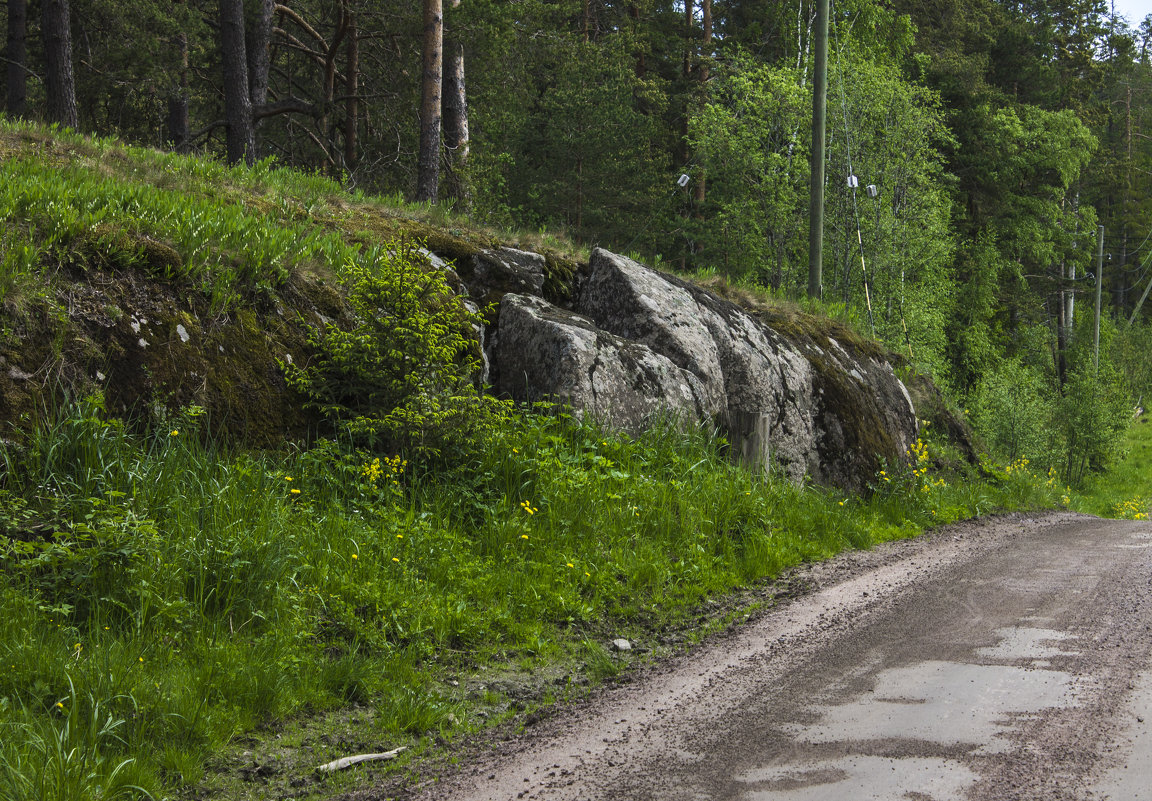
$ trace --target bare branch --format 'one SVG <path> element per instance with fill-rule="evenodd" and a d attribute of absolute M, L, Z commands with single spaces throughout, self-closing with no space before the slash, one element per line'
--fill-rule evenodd
<path fill-rule="evenodd" d="M 306 21 L 295 11 L 278 3 L 275 7 L 275 13 L 285 16 L 292 20 L 309 34 L 327 48 L 326 40 Z"/>
<path fill-rule="evenodd" d="M 253 108 L 253 118 L 257 120 L 288 113 L 300 113 L 313 116 L 318 115 L 318 110 L 315 105 L 299 98 L 291 97 L 271 103 L 262 104 Z"/>

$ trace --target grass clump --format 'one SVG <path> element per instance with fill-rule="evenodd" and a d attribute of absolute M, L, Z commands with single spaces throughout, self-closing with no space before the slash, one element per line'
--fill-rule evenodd
<path fill-rule="evenodd" d="M 214 780 L 207 767 L 230 742 L 287 721 L 361 708 L 371 743 L 419 745 L 505 716 L 526 702 L 510 690 L 477 688 L 467 677 L 494 670 L 527 675 L 559 663 L 565 682 L 602 680 L 622 667 L 602 646 L 619 635 L 644 645 L 692 624 L 706 599 L 842 550 L 918 534 L 924 527 L 1006 506 L 1050 503 L 1053 491 L 1010 472 L 988 485 L 932 474 L 931 444 L 919 443 L 914 466 L 881 473 L 871 498 L 848 498 L 752 473 L 729 460 L 726 443 L 708 430 L 661 426 L 634 440 L 552 409 L 510 412 L 502 425 L 485 429 L 478 447 L 431 456 L 377 449 L 347 439 L 265 454 L 230 449 L 197 435 L 204 418 L 194 406 L 172 415 L 145 434 L 133 433 L 90 398 L 43 422 L 23 447 L 5 445 L 0 504 L 0 727 L 19 736 L 0 738 L 0 765 L 26 784 L 38 754 L 64 732 L 61 708 L 83 710 L 67 737 L 87 726 L 103 787 L 122 780 L 122 797 L 161 795 Z M 317 763 L 343 756 L 339 742 L 316 744 L 284 777 L 310 776 Z"/>

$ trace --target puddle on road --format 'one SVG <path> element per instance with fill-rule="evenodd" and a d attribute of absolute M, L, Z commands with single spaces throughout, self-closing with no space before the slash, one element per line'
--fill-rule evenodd
<path fill-rule="evenodd" d="M 975 753 L 1002 753 L 1011 745 L 1002 736 L 1009 715 L 1036 712 L 1065 702 L 1072 683 L 1071 675 L 1058 671 L 1011 666 L 985 665 L 930 661 L 906 667 L 882 671 L 877 677 L 875 689 L 846 704 L 823 708 L 821 722 L 812 726 L 793 728 L 792 732 L 798 740 L 814 743 L 900 739 L 915 740 L 944 745 L 971 744 Z"/>
<path fill-rule="evenodd" d="M 791 801 L 884 801 L 909 796 L 948 799 L 956 798 L 968 786 L 977 780 L 978 776 L 963 764 L 953 760 L 920 757 L 897 759 L 876 756 L 856 755 L 833 761 L 812 763 L 804 769 L 785 768 L 753 771 L 738 777 L 739 781 L 749 785 L 748 792 L 742 797 L 751 801 L 775 801 L 782 798 Z"/>
<path fill-rule="evenodd" d="M 1077 653 L 1076 649 L 1049 644 L 1075 638 L 1068 633 L 1047 629 L 1046 628 L 1005 628 L 997 630 L 997 635 L 1003 637 L 995 647 L 977 649 L 976 654 L 986 659 L 1017 660 L 1031 660 L 1035 666 L 1046 666 L 1051 658 Z"/>
<path fill-rule="evenodd" d="M 755 769 L 737 778 L 747 787 L 742 797 L 751 801 L 830 801 L 909 798 L 946 800 L 956 798 L 979 777 L 958 760 L 930 756 L 935 749 L 955 753 L 957 745 L 975 756 L 1003 753 L 1013 748 L 1008 737 L 1015 721 L 1048 708 L 1073 704 L 1074 677 L 1067 672 L 1049 669 L 1049 658 L 1076 653 L 1062 641 L 1073 639 L 1067 633 L 1041 628 L 1007 628 L 996 631 L 1001 640 L 994 646 L 976 649 L 974 656 L 982 661 L 1029 662 L 1031 664 L 977 664 L 932 660 L 877 672 L 873 688 L 848 702 L 813 708 L 819 717 L 817 723 L 787 727 L 798 744 L 839 745 L 854 753 L 839 759 L 795 762 Z M 921 756 L 901 758 L 868 754 L 883 746 L 890 754 L 892 741 L 924 744 L 909 747 Z"/>

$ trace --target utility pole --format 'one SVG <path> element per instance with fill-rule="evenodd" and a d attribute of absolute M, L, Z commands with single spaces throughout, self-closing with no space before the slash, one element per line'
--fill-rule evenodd
<path fill-rule="evenodd" d="M 1103 253 L 1104 241 L 1104 226 L 1100 225 L 1098 229 L 1098 245 L 1096 279 L 1095 316 L 1094 327 L 1094 366 L 1097 373 L 1099 366 L 1099 349 L 1101 314 Z"/>
<path fill-rule="evenodd" d="M 826 116 L 828 32 L 829 0 L 817 0 L 815 34 L 816 42 L 814 72 L 810 199 L 809 271 L 808 294 L 809 298 L 820 298 L 822 289 L 822 240 L 823 236 Z"/>

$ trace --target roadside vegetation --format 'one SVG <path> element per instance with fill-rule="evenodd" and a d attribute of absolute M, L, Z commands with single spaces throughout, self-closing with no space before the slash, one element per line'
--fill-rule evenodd
<path fill-rule="evenodd" d="M 564 664 L 551 698 L 616 672 L 623 665 L 605 646 L 623 636 L 650 650 L 660 633 L 695 622 L 706 599 L 778 574 L 797 563 L 920 533 L 926 527 L 1000 509 L 1058 504 L 1061 489 L 1020 470 L 1004 470 L 988 482 L 931 473 L 932 440 L 919 446 L 910 465 L 885 471 L 867 500 L 757 476 L 729 461 L 723 441 L 706 431 L 663 426 L 636 440 L 557 414 L 513 410 L 461 459 L 434 467 L 335 440 L 284 453 L 252 454 L 198 438 L 196 409 L 184 410 L 147 434 L 134 436 L 87 398 L 45 421 L 23 449 L 6 449 L 0 521 L 6 530 L 0 598 L 0 786 L 5 797 L 26 799 L 132 797 L 136 786 L 159 798 L 206 781 L 211 757 L 235 740 L 295 718 L 354 705 L 365 710 L 364 744 L 415 745 L 471 729 L 517 709 L 497 692 L 460 693 L 452 683 L 487 668 L 525 671 Z M 292 778 L 307 777 L 318 764 L 346 755 L 335 742 L 308 753 Z"/>
<path fill-rule="evenodd" d="M 906 461 L 885 467 L 862 498 L 752 472 L 729 459 L 727 443 L 713 431 L 665 420 L 635 439 L 547 406 L 517 407 L 476 392 L 469 316 L 454 300 L 442 272 L 428 270 L 416 242 L 399 230 L 362 227 L 370 212 L 416 221 L 422 210 L 340 193 L 335 183 L 266 165 L 235 169 L 7 123 L 0 130 L 2 299 L 9 311 L 62 285 L 61 266 L 148 271 L 161 280 L 187 280 L 225 307 L 243 301 L 241 289 L 273 288 L 294 270 L 336 282 L 365 322 L 350 331 L 331 326 L 314 333 L 315 359 L 305 368 L 282 365 L 290 382 L 330 424 L 325 437 L 261 452 L 215 437 L 202 408 L 155 406 L 145 425 L 109 414 L 99 393 L 49 405 L 0 451 L 0 800 L 324 795 L 353 778 L 318 779 L 316 766 L 353 753 L 411 747 L 392 763 L 352 771 L 404 769 L 421 749 L 502 721 L 523 722 L 527 713 L 617 674 L 632 661 L 674 651 L 746 611 L 723 604 L 727 594 L 784 575 L 790 567 L 999 510 L 1080 506 L 1121 517 L 1147 513 L 1148 426 L 1127 427 L 1139 371 L 1122 360 L 1144 329 L 1107 330 L 1100 373 L 1090 373 L 1087 352 L 1073 361 L 1077 395 L 1052 404 L 1042 375 L 1006 364 L 971 395 L 969 412 L 995 456 L 970 466 L 947 437 L 926 422 Z M 1116 484 L 1084 483 L 1124 453 Z M 496 236 L 450 220 L 447 227 L 479 238 Z M 768 302 L 781 302 L 768 291 L 734 287 Z M 628 653 L 609 650 L 618 637 L 635 645 Z M 40 147 L 40 159 L 15 152 Z"/>

